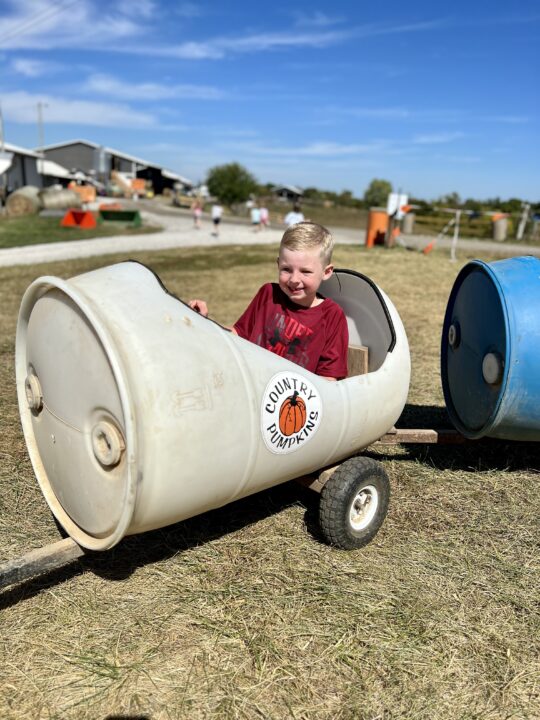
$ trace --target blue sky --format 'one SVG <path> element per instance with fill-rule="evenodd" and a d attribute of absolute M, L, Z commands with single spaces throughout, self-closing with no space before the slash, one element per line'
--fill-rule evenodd
<path fill-rule="evenodd" d="M 540 200 L 540 5 L 538 0 L 435 3 L 426 0 L 320 3 L 309 1 L 261 3 L 169 2 L 147 0 L 0 0 L 0 99 L 7 142 L 33 148 L 39 144 L 37 103 L 43 103 L 45 144 L 83 138 L 156 162 L 197 181 L 214 165 L 238 160 L 262 182 L 287 183 L 362 194 L 374 177 L 389 179 L 395 188 L 429 200 L 456 190 L 462 197 L 519 197 Z"/>

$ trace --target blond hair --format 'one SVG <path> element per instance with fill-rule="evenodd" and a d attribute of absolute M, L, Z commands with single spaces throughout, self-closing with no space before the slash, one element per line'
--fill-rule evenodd
<path fill-rule="evenodd" d="M 304 250 L 319 250 L 321 259 L 324 266 L 328 265 L 331 261 L 334 243 L 331 233 L 324 226 L 311 222 L 305 221 L 290 226 L 285 232 L 281 241 L 280 248 L 286 248 L 293 251 Z"/>

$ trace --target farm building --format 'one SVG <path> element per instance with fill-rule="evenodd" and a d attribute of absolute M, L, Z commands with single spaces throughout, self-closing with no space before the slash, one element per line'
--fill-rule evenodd
<path fill-rule="evenodd" d="M 99 184 L 96 180 L 80 171 L 71 172 L 64 167 L 51 160 L 38 159 L 37 164 L 38 170 L 42 178 L 42 183 L 45 188 L 55 185 L 61 185 L 65 188 L 72 181 L 82 182 L 86 184 Z"/>
<path fill-rule="evenodd" d="M 6 195 L 24 185 L 32 185 L 40 188 L 44 186 L 38 170 L 37 163 L 40 157 L 38 153 L 31 150 L 7 143 L 4 143 L 2 153 L 0 153 L 0 186 L 6 189 Z"/>
<path fill-rule="evenodd" d="M 303 195 L 303 191 L 299 188 L 291 185 L 280 185 L 275 187 L 274 191 L 278 199 L 283 201 L 292 202 L 296 202 L 300 201 Z"/>
<path fill-rule="evenodd" d="M 78 170 L 105 183 L 111 178 L 111 174 L 116 173 L 132 178 L 141 178 L 150 182 L 155 193 L 160 194 L 166 188 L 173 188 L 176 182 L 191 185 L 190 181 L 156 164 L 109 147 L 104 146 L 85 140 L 79 139 L 46 146 L 40 148 L 46 160 L 52 161 L 68 169 L 72 172 Z"/>

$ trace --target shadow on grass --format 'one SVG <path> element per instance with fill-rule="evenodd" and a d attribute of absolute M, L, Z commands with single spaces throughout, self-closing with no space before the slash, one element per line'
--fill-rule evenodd
<path fill-rule="evenodd" d="M 251 525 L 295 505 L 304 508 L 304 525 L 316 543 L 324 541 L 318 522 L 319 497 L 316 493 L 294 482 L 290 482 L 257 493 L 220 508 L 161 529 L 127 537 L 111 550 L 100 552 L 89 552 L 77 561 L 19 584 L 0 594 L 0 609 L 4 609 L 37 594 L 46 588 L 60 584 L 86 571 L 90 571 L 110 581 L 123 581 L 140 567 L 158 562 Z M 362 454 L 377 460 L 402 460 L 422 463 L 438 470 L 450 470 L 470 472 L 540 470 L 540 443 L 506 441 L 486 438 L 457 445 L 413 444 L 402 444 L 399 451 L 385 452 L 385 446 L 375 446 Z M 396 427 L 401 428 L 439 429 L 452 427 L 444 407 L 407 405 Z"/>
<path fill-rule="evenodd" d="M 109 550 L 101 552 L 88 552 L 76 561 L 62 567 L 44 573 L 0 592 L 0 611 L 36 595 L 46 588 L 56 586 L 88 571 L 110 581 L 122 581 L 143 566 L 165 560 L 190 549 L 239 530 L 296 505 L 306 510 L 308 531 L 319 540 L 311 519 L 315 517 L 318 504 L 318 494 L 294 482 L 288 482 L 239 500 L 217 509 L 160 529 L 126 537 L 116 546 Z M 66 538 L 65 533 L 57 523 L 60 534 Z"/>
<path fill-rule="evenodd" d="M 477 440 L 469 440 L 464 437 L 463 443 L 453 444 L 442 444 L 414 443 L 401 445 L 402 454 L 385 454 L 383 445 L 377 453 L 368 451 L 364 454 L 377 459 L 410 460 L 426 464 L 436 469 L 475 472 L 494 470 L 518 471 L 523 470 L 540 471 L 540 442 L 527 442 L 504 440 L 488 437 Z M 396 426 L 400 429 L 452 429 L 452 424 L 445 407 L 437 406 L 413 405 L 407 404 Z"/>

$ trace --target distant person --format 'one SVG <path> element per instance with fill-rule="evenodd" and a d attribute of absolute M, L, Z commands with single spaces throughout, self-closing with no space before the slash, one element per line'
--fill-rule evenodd
<path fill-rule="evenodd" d="M 305 218 L 303 213 L 302 213 L 299 205 L 295 204 L 292 210 L 286 215 L 284 219 L 284 223 L 289 227 L 298 223 L 304 222 Z"/>
<path fill-rule="evenodd" d="M 261 224 L 261 215 L 259 207 L 256 204 L 250 209 L 251 223 L 254 231 L 259 231 Z"/>
<path fill-rule="evenodd" d="M 212 206 L 211 213 L 211 218 L 213 223 L 214 229 L 211 234 L 216 237 L 220 236 L 219 235 L 219 227 L 223 213 L 223 208 L 220 204 L 216 203 Z"/>
<path fill-rule="evenodd" d="M 191 210 L 192 208 L 193 222 L 194 228 L 199 229 L 201 227 L 202 207 L 201 200 L 197 199 L 192 203 Z"/>
<path fill-rule="evenodd" d="M 265 207 L 260 207 L 260 219 L 261 229 L 264 229 L 269 226 L 269 212 L 267 208 Z"/>
<path fill-rule="evenodd" d="M 348 327 L 344 313 L 338 303 L 317 293 L 322 282 L 330 278 L 333 272 L 332 258 L 333 240 L 331 233 L 325 228 L 315 223 L 303 222 L 289 227 L 282 236 L 278 260 L 278 283 L 267 283 L 261 287 L 243 314 L 231 329 L 233 333 L 329 380 L 339 380 L 347 376 Z M 190 307 L 204 316 L 209 316 L 206 301 L 194 299 L 189 302 Z"/>

